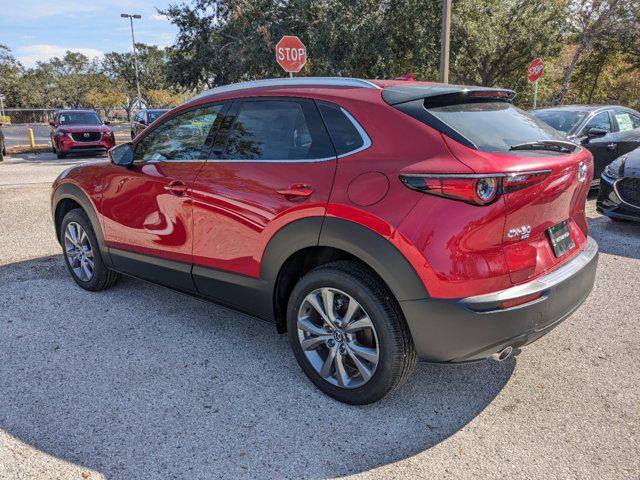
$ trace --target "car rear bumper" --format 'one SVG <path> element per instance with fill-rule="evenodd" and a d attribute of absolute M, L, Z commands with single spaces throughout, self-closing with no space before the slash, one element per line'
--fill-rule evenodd
<path fill-rule="evenodd" d="M 524 284 L 518 285 L 495 293 L 452 300 L 422 299 L 400 302 L 407 321 L 420 359 L 435 362 L 463 362 L 485 359 L 509 346 L 516 348 L 533 342 L 551 330 L 569 316 L 584 302 L 593 287 L 598 258 L 598 244 L 589 236 L 586 247 L 567 263 L 549 273 Z M 540 297 L 523 304 L 508 308 L 502 308 L 502 302 L 538 294 Z"/>
<path fill-rule="evenodd" d="M 598 212 L 609 217 L 626 219 L 631 220 L 640 220 L 640 208 L 634 206 L 623 201 L 619 196 L 614 186 L 616 179 L 607 176 L 604 173 L 601 177 L 600 186 L 596 207 Z"/>

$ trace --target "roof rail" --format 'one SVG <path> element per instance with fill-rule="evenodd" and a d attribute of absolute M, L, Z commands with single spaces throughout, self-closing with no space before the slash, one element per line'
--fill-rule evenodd
<path fill-rule="evenodd" d="M 236 83 L 214 88 L 206 91 L 194 97 L 193 100 L 212 95 L 246 89 L 263 87 L 286 86 L 309 86 L 314 85 L 323 86 L 352 87 L 371 88 L 380 89 L 380 87 L 369 81 L 355 78 L 339 77 L 297 77 L 293 78 L 276 78 L 242 82 Z"/>

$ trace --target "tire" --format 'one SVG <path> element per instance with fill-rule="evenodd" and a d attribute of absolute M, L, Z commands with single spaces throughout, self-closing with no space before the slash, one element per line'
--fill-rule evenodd
<path fill-rule="evenodd" d="M 287 311 L 287 326 L 289 339 L 296 359 L 307 376 L 322 392 L 339 401 L 350 404 L 362 405 L 375 402 L 403 384 L 415 366 L 417 359 L 410 332 L 396 300 L 379 278 L 365 266 L 351 261 L 339 261 L 320 266 L 307 273 L 295 286 L 289 299 Z M 334 295 L 332 303 L 336 309 L 336 329 L 332 331 L 313 305 L 314 297 L 325 312 L 330 295 Z M 345 319 L 353 301 L 357 303 L 349 325 L 359 324 L 357 330 L 340 324 L 340 318 Z M 337 349 L 332 357 L 340 360 L 342 375 L 338 375 L 338 360 L 331 361 L 333 349 Z M 373 351 L 377 351 L 375 363 L 364 358 L 374 358 Z M 304 351 L 302 342 L 313 346 Z M 356 364 L 355 358 L 366 368 L 362 369 Z M 330 291 L 327 297 L 322 296 L 326 290 Z M 332 364 L 326 371 L 327 361 Z"/>
<path fill-rule="evenodd" d="M 133 130 L 131 132 L 131 139 L 133 140 L 135 138 L 135 134 Z"/>
<path fill-rule="evenodd" d="M 65 263 L 70 274 L 75 282 L 85 290 L 98 291 L 109 288 L 116 284 L 120 277 L 118 273 L 110 269 L 104 264 L 96 237 L 90 221 L 83 209 L 73 209 L 64 216 L 60 229 L 61 241 Z M 84 250 L 82 255 L 87 263 L 92 258 L 93 268 L 83 269 L 80 261 L 74 261 L 75 253 L 79 251 L 78 244 L 82 246 Z M 86 237 L 79 233 L 77 226 L 85 233 Z M 87 275 L 87 271 L 91 271 L 91 276 Z M 76 232 L 75 239 L 72 231 Z M 71 238 L 66 238 L 68 233 Z"/>
<path fill-rule="evenodd" d="M 66 157 L 66 153 L 64 153 L 58 150 L 57 153 L 57 158 L 60 159 L 65 159 Z"/>

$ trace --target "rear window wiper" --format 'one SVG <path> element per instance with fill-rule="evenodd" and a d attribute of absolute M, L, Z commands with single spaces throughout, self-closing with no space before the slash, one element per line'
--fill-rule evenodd
<path fill-rule="evenodd" d="M 572 153 L 577 147 L 577 145 L 569 141 L 555 140 L 538 140 L 540 141 L 527 142 L 510 146 L 509 150 L 513 151 L 518 150 L 544 150 L 555 151 L 563 153 Z"/>

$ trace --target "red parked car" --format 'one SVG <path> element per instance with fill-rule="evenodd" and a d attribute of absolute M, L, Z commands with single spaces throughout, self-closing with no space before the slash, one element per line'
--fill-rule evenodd
<path fill-rule="evenodd" d="M 357 404 L 374 402 L 404 382 L 419 358 L 434 362 L 465 362 L 491 358 L 503 360 L 515 349 L 536 340 L 563 321 L 584 301 L 593 286 L 598 254 L 597 242 L 588 237 L 585 204 L 593 168 L 592 154 L 510 103 L 514 93 L 508 90 L 413 82 L 326 78 L 298 78 L 257 81 L 213 89 L 178 107 L 135 139 L 110 151 L 110 162 L 73 167 L 61 175 L 52 186 L 52 214 L 67 266 L 76 283 L 89 291 L 111 287 L 122 273 L 149 280 L 274 322 L 279 332 L 287 332 L 295 355 L 306 375 L 324 392 L 340 401 Z"/>
<path fill-rule="evenodd" d="M 103 122 L 94 110 L 61 110 L 56 112 L 54 119 L 50 124 L 52 128 L 50 134 L 53 151 L 59 159 L 65 158 L 67 154 L 74 153 L 93 154 L 106 153 L 107 150 L 115 145 L 114 133 L 108 126 L 110 122 Z"/>

